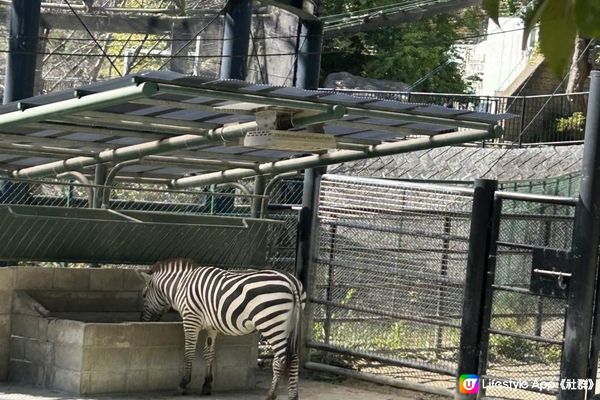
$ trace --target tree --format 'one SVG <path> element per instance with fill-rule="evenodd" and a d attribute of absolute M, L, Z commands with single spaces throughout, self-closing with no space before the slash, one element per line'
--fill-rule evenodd
<path fill-rule="evenodd" d="M 413 90 L 464 93 L 470 90 L 468 80 L 463 78 L 459 57 L 453 46 L 461 37 L 481 32 L 486 18 L 480 10 L 474 7 L 455 14 L 442 14 L 419 21 L 408 23 L 395 27 L 386 27 L 376 30 L 347 37 L 335 38 L 325 43 L 323 59 L 323 77 L 332 72 L 346 71 L 358 75 L 367 76 L 378 79 L 392 80 L 414 85 Z M 374 7 L 393 2 L 389 0 L 354 2 L 345 2 L 337 0 L 325 3 L 325 15 Z"/>
<path fill-rule="evenodd" d="M 561 77 L 565 75 L 569 66 L 573 60 L 574 49 L 580 47 L 581 43 L 574 45 L 578 36 L 582 39 L 600 37 L 600 1 L 596 0 L 536 0 L 525 16 L 525 26 L 524 39 L 525 41 L 533 28 L 539 21 L 540 27 L 540 49 L 549 65 L 556 75 Z M 501 0 L 483 0 L 482 5 L 490 17 L 497 22 L 501 6 Z"/>

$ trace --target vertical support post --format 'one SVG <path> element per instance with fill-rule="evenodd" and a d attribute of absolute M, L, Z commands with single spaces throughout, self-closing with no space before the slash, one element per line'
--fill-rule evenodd
<path fill-rule="evenodd" d="M 460 394 L 458 376 L 465 374 L 477 374 L 479 361 L 483 315 L 483 310 L 485 295 L 486 274 L 489 252 L 492 241 L 492 226 L 494 207 L 494 195 L 498 185 L 497 181 L 493 180 L 477 179 L 474 185 L 474 195 L 470 229 L 469 245 L 463 304 L 460 345 L 458 364 L 456 391 L 456 399 L 465 400 L 475 399 L 477 395 Z"/>
<path fill-rule="evenodd" d="M 294 86 L 307 89 L 318 89 L 321 60 L 321 53 L 323 41 L 323 24 L 319 21 L 303 21 L 300 30 L 296 71 L 295 82 Z"/>
<path fill-rule="evenodd" d="M 253 195 L 258 196 L 262 196 L 265 194 L 266 178 L 264 175 L 258 175 L 255 177 Z M 251 218 L 257 218 L 261 217 L 262 197 L 253 197 L 251 205 Z"/>
<path fill-rule="evenodd" d="M 598 264 L 598 246 L 600 242 L 600 81 L 600 71 L 592 71 L 581 174 L 581 184 L 579 197 L 575 212 L 575 219 L 572 239 L 571 262 L 571 277 L 569 287 L 561 372 L 561 379 L 576 379 L 595 378 L 598 349 L 598 327 L 594 326 L 594 340 L 592 344 L 592 322 L 594 311 L 594 292 L 596 288 Z M 558 397 L 561 400 L 583 400 L 586 394 L 585 390 L 561 390 Z M 598 305 L 597 293 L 595 301 Z"/>
<path fill-rule="evenodd" d="M 243 80 L 246 78 L 247 62 L 251 27 L 252 9 L 252 0 L 230 0 L 224 18 L 224 25 L 220 79 L 236 79 Z"/>
<path fill-rule="evenodd" d="M 105 185 L 107 176 L 108 166 L 105 162 L 104 164 L 97 164 L 95 168 L 94 185 L 98 185 L 101 186 Z M 104 192 L 103 188 L 94 187 L 93 192 L 93 200 L 91 204 L 89 204 L 89 208 L 100 208 L 102 205 L 102 201 L 104 196 Z"/>
<path fill-rule="evenodd" d="M 318 227 L 318 207 L 321 178 L 325 168 L 312 168 L 306 170 L 304 176 L 302 207 L 299 214 L 296 257 L 296 275 L 302 283 L 307 293 L 307 303 L 305 309 L 305 318 L 303 318 L 302 335 L 300 347 L 300 365 L 304 365 L 309 357 L 308 347 L 306 345 L 309 339 L 313 320 L 312 306 L 310 300 L 313 294 L 314 270 L 314 260 L 317 243 Z"/>
<path fill-rule="evenodd" d="M 33 95 L 39 37 L 39 25 L 41 0 L 13 0 L 10 9 L 10 20 L 9 51 L 7 61 L 5 79 L 5 86 L 3 98 L 3 102 L 6 103 L 29 97 Z"/>
<path fill-rule="evenodd" d="M 521 148 L 522 146 L 523 130 L 525 125 L 526 111 L 527 96 L 522 96 L 522 107 L 519 124 L 518 143 L 518 147 Z"/>

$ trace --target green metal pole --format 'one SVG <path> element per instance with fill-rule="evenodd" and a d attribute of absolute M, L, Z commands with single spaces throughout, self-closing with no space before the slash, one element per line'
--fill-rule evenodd
<path fill-rule="evenodd" d="M 106 107 L 145 97 L 149 97 L 158 92 L 158 85 L 152 82 L 148 82 L 140 84 L 88 95 L 81 97 L 29 108 L 19 105 L 21 110 L 0 115 L 0 128 L 3 128 L 30 123 L 43 121 L 50 118 L 60 117 L 64 115 Z"/>
<path fill-rule="evenodd" d="M 248 169 L 235 169 L 176 179 L 171 181 L 170 186 L 174 188 L 181 188 L 233 181 L 261 174 L 274 174 L 314 167 L 334 164 L 362 159 L 389 155 L 452 145 L 488 139 L 500 136 L 503 130 L 498 126 L 485 131 L 461 131 L 437 135 L 430 137 L 413 139 L 399 142 L 387 143 L 369 147 L 363 151 L 351 150 L 339 150 L 325 154 L 313 155 L 268 163 L 258 165 L 256 170 Z"/>

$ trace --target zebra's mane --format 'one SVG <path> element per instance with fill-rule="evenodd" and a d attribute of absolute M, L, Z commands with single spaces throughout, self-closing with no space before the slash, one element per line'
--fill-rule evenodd
<path fill-rule="evenodd" d="M 177 264 L 179 265 L 179 270 L 185 270 L 194 268 L 196 266 L 193 260 L 189 259 L 176 259 L 170 260 L 160 261 L 152 265 L 150 270 L 150 274 L 157 273 L 166 269 L 173 269 L 173 266 Z"/>

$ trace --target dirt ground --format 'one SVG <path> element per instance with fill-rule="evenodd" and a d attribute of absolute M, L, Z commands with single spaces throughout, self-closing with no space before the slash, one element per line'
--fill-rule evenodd
<path fill-rule="evenodd" d="M 306 400 L 438 400 L 448 400 L 443 397 L 389 387 L 351 379 L 336 378 L 327 380 L 303 379 L 300 384 L 300 400 Z M 147 393 L 123 395 L 96 395 L 88 397 L 82 397 L 64 394 L 49 390 L 29 388 L 4 384 L 0 384 L 0 400 L 110 400 L 141 400 L 145 399 L 158 400 L 185 400 L 189 399 L 224 400 L 264 400 L 269 383 L 269 377 L 261 374 L 258 379 L 258 388 L 252 392 L 240 393 L 217 393 L 210 396 L 202 396 L 192 393 L 185 396 L 176 396 L 171 393 Z M 288 399 L 282 387 L 278 399 Z"/>

